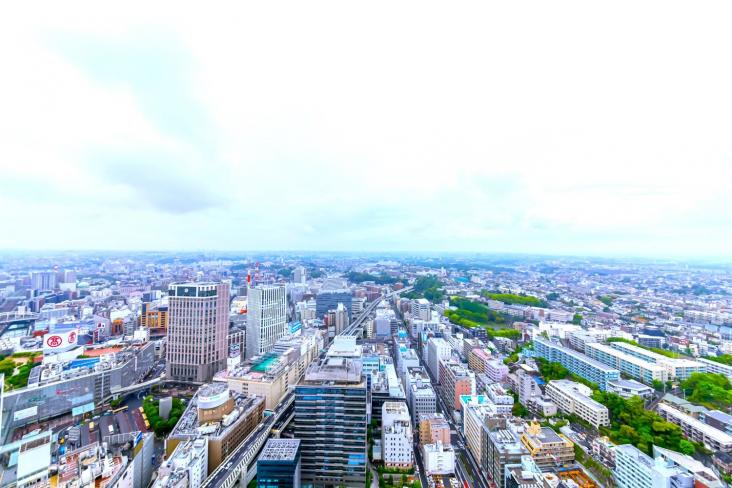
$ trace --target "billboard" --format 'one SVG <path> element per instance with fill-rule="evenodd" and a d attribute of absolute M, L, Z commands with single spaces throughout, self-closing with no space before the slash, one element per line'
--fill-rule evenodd
<path fill-rule="evenodd" d="M 13 415 L 13 421 L 23 420 L 37 415 L 38 410 L 37 406 L 33 406 L 22 410 L 15 411 Z"/>
<path fill-rule="evenodd" d="M 43 345 L 44 353 L 52 353 L 64 351 L 77 346 L 78 333 L 78 329 L 73 329 L 67 331 L 50 333 L 45 335 Z"/>

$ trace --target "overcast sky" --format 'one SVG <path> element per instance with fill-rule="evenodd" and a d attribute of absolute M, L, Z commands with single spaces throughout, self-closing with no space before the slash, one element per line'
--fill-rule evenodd
<path fill-rule="evenodd" d="M 299 2 L 275 2 L 199 3 L 198 10 L 155 2 L 87 3 L 49 2 L 43 6 L 11 1 L 0 12 L 0 248 L 41 249 L 463 251 L 695 257 L 732 256 L 732 8 L 730 2 L 475 2 Z"/>

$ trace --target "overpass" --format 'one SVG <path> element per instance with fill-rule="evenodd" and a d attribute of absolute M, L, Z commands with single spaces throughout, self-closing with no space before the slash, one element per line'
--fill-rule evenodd
<path fill-rule="evenodd" d="M 110 392 L 112 396 L 125 395 L 132 392 L 145 389 L 157 384 L 161 383 L 166 381 L 164 372 L 160 376 L 144 382 L 140 383 L 133 384 L 126 387 L 116 387 L 114 386 L 110 388 Z"/>
<path fill-rule="evenodd" d="M 247 469 L 249 465 L 256 462 L 256 458 L 264 445 L 273 427 L 280 421 L 282 416 L 294 402 L 294 392 L 289 392 L 282 400 L 271 416 L 265 418 L 258 426 L 219 466 L 202 484 L 202 488 L 232 488 L 238 481 L 242 481 L 241 486 L 245 486 L 256 476 L 256 470 Z M 294 415 L 293 411 L 284 423 L 289 422 Z"/>
<path fill-rule="evenodd" d="M 381 302 L 385 298 L 390 299 L 402 293 L 410 291 L 414 288 L 410 286 L 399 290 L 394 291 L 386 295 L 381 296 L 369 304 L 359 317 L 355 320 L 345 329 L 338 335 L 345 336 L 362 336 L 362 324 L 366 318 L 368 318 L 371 314 Z"/>

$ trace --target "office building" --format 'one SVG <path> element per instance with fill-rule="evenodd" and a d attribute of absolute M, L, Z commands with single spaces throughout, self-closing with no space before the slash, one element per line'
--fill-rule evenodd
<path fill-rule="evenodd" d="M 452 348 L 449 343 L 442 338 L 431 338 L 427 341 L 426 354 L 426 364 L 429 371 L 438 384 L 440 381 L 440 361 L 449 359 L 452 354 Z"/>
<path fill-rule="evenodd" d="M 158 477 L 151 488 L 169 488 L 173 487 L 200 488 L 208 475 L 208 439 L 204 437 L 197 437 L 179 444 L 168 459 L 161 465 L 158 471 Z"/>
<path fill-rule="evenodd" d="M 483 426 L 480 465 L 485 471 L 487 476 L 500 488 L 505 488 L 506 484 L 505 475 L 505 466 L 519 464 L 523 456 L 529 455 L 528 450 L 521 442 L 517 432 L 518 427 L 507 419 L 501 418 L 486 422 Z"/>
<path fill-rule="evenodd" d="M 227 341 L 229 326 L 229 283 L 200 282 L 194 283 L 171 284 L 169 288 L 169 318 L 166 357 L 166 373 L 168 377 L 177 381 L 204 383 L 210 381 L 215 373 L 226 368 L 226 360 L 228 352 Z"/>
<path fill-rule="evenodd" d="M 416 319 L 425 321 L 429 321 L 431 318 L 431 312 L 429 299 L 421 298 L 419 299 L 415 299 L 410 302 L 410 314 L 412 319 Z"/>
<path fill-rule="evenodd" d="M 382 418 L 381 429 L 382 459 L 386 467 L 405 469 L 412 468 L 414 464 L 413 449 L 413 435 L 410 415 L 407 406 L 404 402 L 385 402 L 382 407 Z"/>
<path fill-rule="evenodd" d="M 228 455 L 232 453 L 261 422 L 265 408 L 265 402 L 263 397 L 239 394 L 231 391 L 225 383 L 217 382 L 201 386 L 189 403 L 165 443 L 166 453 L 169 457 L 180 443 L 203 436 L 208 439 L 208 472 L 212 473 Z"/>
<path fill-rule="evenodd" d="M 316 318 L 323 318 L 324 316 L 329 310 L 336 309 L 339 303 L 342 303 L 348 311 L 349 316 L 352 312 L 352 294 L 350 290 L 343 288 L 345 289 L 329 289 L 321 290 L 316 296 Z"/>
<path fill-rule="evenodd" d="M 383 371 L 376 371 L 371 374 L 371 385 L 370 389 L 371 395 L 371 417 L 381 424 L 382 406 L 388 402 L 406 402 L 406 396 L 402 385 L 397 376 L 393 363 L 389 362 L 383 365 Z"/>
<path fill-rule="evenodd" d="M 248 358 L 269 352 L 278 340 L 289 333 L 287 322 L 287 311 L 286 290 L 285 286 L 269 285 L 258 285 L 247 290 L 248 302 L 246 336 L 246 357 Z"/>
<path fill-rule="evenodd" d="M 56 287 L 56 281 L 57 274 L 53 271 L 35 271 L 31 273 L 31 289 L 38 292 L 53 291 Z"/>
<path fill-rule="evenodd" d="M 483 456 L 483 429 L 486 419 L 497 417 L 495 406 L 485 395 L 464 395 L 460 398 L 463 421 L 462 427 L 466 445 L 476 459 L 481 459 Z"/>
<path fill-rule="evenodd" d="M 607 390 L 608 382 L 620 379 L 620 371 L 616 369 L 591 358 L 588 356 L 541 337 L 537 337 L 534 341 L 534 347 L 535 355 L 552 362 L 557 362 L 561 364 L 571 372 L 581 377 L 598 385 L 601 390 Z"/>
<path fill-rule="evenodd" d="M 461 396 L 466 395 L 475 395 L 476 391 L 475 380 L 475 374 L 469 370 L 462 364 L 452 359 L 440 360 L 440 376 L 441 380 L 438 388 L 444 405 L 448 410 L 449 414 L 461 409 Z"/>
<path fill-rule="evenodd" d="M 439 413 L 432 413 L 419 416 L 419 442 L 422 444 L 434 444 L 439 442 L 445 445 L 451 444 L 450 426 L 443 414 Z"/>
<path fill-rule="evenodd" d="M 301 484 L 301 444 L 299 439 L 269 439 L 265 445 L 257 461 L 257 488 L 299 488 Z"/>
<path fill-rule="evenodd" d="M 339 485 L 353 486 L 365 484 L 367 464 L 367 389 L 360 360 L 360 348 L 353 337 L 352 345 L 334 343 L 325 359 L 310 366 L 303 380 L 295 387 L 295 406 L 294 425 L 295 437 L 301 440 L 302 483 L 320 487 Z"/>
<path fill-rule="evenodd" d="M 563 379 L 550 381 L 547 385 L 546 390 L 547 396 L 557 405 L 558 409 L 567 414 L 573 414 L 588 422 L 596 428 L 610 424 L 609 413 L 608 408 L 591 398 L 592 390 L 583 384 Z"/>
<path fill-rule="evenodd" d="M 413 422 L 417 422 L 423 415 L 435 414 L 436 410 L 436 394 L 433 388 L 428 375 L 422 367 L 408 368 L 407 379 L 407 399 L 412 415 Z"/>
<path fill-rule="evenodd" d="M 426 476 L 439 475 L 449 475 L 454 473 L 455 469 L 455 453 L 451 444 L 445 444 L 439 441 L 435 443 L 422 445 L 422 458 Z"/>
<path fill-rule="evenodd" d="M 555 467 L 565 465 L 573 462 L 575 458 L 574 445 L 570 440 L 563 435 L 555 432 L 552 428 L 546 427 L 542 427 L 536 422 L 532 422 L 521 435 L 521 442 L 526 448 L 536 464 L 542 469 Z"/>
<path fill-rule="evenodd" d="M 302 284 L 306 283 L 307 279 L 307 273 L 306 269 L 302 266 L 296 266 L 293 272 L 293 279 L 294 283 L 301 284 Z"/>
<path fill-rule="evenodd" d="M 143 302 L 140 319 L 140 323 L 141 327 L 149 329 L 151 337 L 161 337 L 167 335 L 168 323 L 168 306 L 159 303 Z"/>

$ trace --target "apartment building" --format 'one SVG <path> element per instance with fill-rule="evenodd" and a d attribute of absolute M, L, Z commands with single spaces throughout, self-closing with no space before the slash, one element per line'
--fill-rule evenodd
<path fill-rule="evenodd" d="M 510 415 L 512 411 L 514 403 L 514 397 L 499 383 L 492 383 L 485 386 L 485 393 L 495 406 L 496 410 L 499 415 Z"/>
<path fill-rule="evenodd" d="M 674 380 L 682 381 L 688 378 L 692 373 L 701 373 L 706 372 L 706 363 L 682 358 L 671 358 L 637 346 L 623 342 L 611 342 L 610 346 L 627 354 L 638 358 L 650 363 L 661 365 L 667 370 L 668 378 Z"/>
<path fill-rule="evenodd" d="M 611 367 L 588 356 L 541 337 L 537 337 L 534 341 L 534 347 L 535 355 L 549 361 L 560 363 L 571 372 L 581 377 L 598 385 L 600 389 L 607 390 L 608 382 L 620 379 L 620 372 L 617 368 Z"/>
<path fill-rule="evenodd" d="M 461 396 L 466 395 L 473 395 L 476 393 L 475 388 L 475 376 L 473 372 L 468 370 L 464 365 L 452 359 L 440 360 L 440 372 L 441 382 L 438 388 L 442 399 L 445 406 L 451 415 L 455 411 L 461 409 Z"/>
<path fill-rule="evenodd" d="M 597 343 L 591 343 L 586 345 L 585 351 L 588 356 L 607 365 L 616 368 L 626 375 L 650 385 L 654 380 L 664 382 L 669 379 L 668 370 L 662 365 L 649 362 L 644 359 L 628 354 L 622 350 L 614 348 L 609 345 Z"/>
<path fill-rule="evenodd" d="M 610 424 L 609 413 L 608 408 L 591 398 L 592 390 L 583 384 L 563 379 L 551 381 L 547 384 L 546 393 L 562 412 L 569 414 L 574 414 L 588 422 L 596 428 L 601 426 Z"/>
<path fill-rule="evenodd" d="M 703 422 L 665 403 L 660 403 L 657 408 L 659 415 L 668 421 L 676 424 L 680 426 L 686 437 L 693 441 L 704 444 L 709 449 L 716 452 L 732 452 L 732 435 L 725 432 Z"/>
<path fill-rule="evenodd" d="M 445 445 L 451 444 L 450 426 L 442 413 L 433 413 L 421 415 L 419 419 L 419 442 L 422 444 L 434 444 L 439 442 Z"/>
<path fill-rule="evenodd" d="M 385 402 L 382 407 L 382 427 L 381 432 L 382 436 L 382 459 L 386 467 L 405 469 L 414 467 L 413 446 L 413 436 L 411 420 L 407 406 L 404 402 Z"/>

